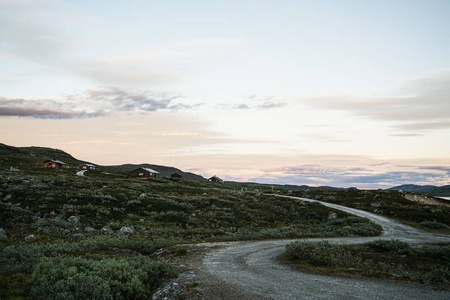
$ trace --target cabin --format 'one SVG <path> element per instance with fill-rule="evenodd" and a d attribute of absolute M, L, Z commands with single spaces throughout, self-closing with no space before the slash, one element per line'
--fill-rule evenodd
<path fill-rule="evenodd" d="M 155 178 L 159 177 L 159 172 L 149 168 L 148 168 L 141 167 L 131 172 L 131 177 L 136 178 Z"/>
<path fill-rule="evenodd" d="M 76 167 L 77 169 L 84 170 L 94 170 L 96 168 L 95 165 L 87 163 L 83 163 L 85 164 L 82 164 Z"/>
<path fill-rule="evenodd" d="M 224 181 L 220 178 L 215 175 L 208 179 L 209 182 L 216 182 L 223 183 Z"/>
<path fill-rule="evenodd" d="M 183 177 L 182 173 L 181 175 L 178 171 L 170 175 L 171 180 L 172 179 L 176 179 L 179 180 L 183 178 Z"/>
<path fill-rule="evenodd" d="M 67 168 L 68 166 L 64 162 L 56 160 L 49 160 L 42 162 L 44 163 L 44 167 L 49 168 Z"/>

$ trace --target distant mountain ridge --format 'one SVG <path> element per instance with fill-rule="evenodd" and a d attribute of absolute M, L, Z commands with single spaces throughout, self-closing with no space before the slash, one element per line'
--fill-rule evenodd
<path fill-rule="evenodd" d="M 401 190 L 405 192 L 412 192 L 430 196 L 435 196 L 450 197 L 450 185 L 441 186 L 425 185 L 423 185 L 407 184 L 403 185 L 392 187 L 386 190 Z"/>

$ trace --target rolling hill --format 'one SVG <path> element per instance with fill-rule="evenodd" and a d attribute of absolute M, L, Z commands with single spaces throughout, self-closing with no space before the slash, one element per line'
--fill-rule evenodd
<path fill-rule="evenodd" d="M 450 197 L 450 185 L 440 186 L 427 185 L 423 186 L 422 185 L 406 184 L 407 185 L 402 185 L 393 187 L 388 189 L 389 190 L 401 190 L 405 192 L 412 192 L 430 196 L 435 196 Z"/>
<path fill-rule="evenodd" d="M 109 168 L 117 171 L 126 172 L 130 172 L 139 168 L 139 167 L 143 167 L 152 169 L 160 173 L 160 176 L 165 177 L 169 177 L 176 172 L 184 176 L 183 178 L 191 180 L 197 180 L 202 181 L 207 179 L 199 175 L 189 172 L 184 172 L 179 169 L 172 167 L 143 163 L 145 164 L 127 164 L 111 166 L 106 166 Z"/>
<path fill-rule="evenodd" d="M 58 149 L 43 147 L 16 147 L 7 145 L 0 143 L 0 168 L 5 169 L 16 168 L 20 170 L 35 171 L 43 170 L 43 162 L 50 159 L 59 160 L 67 164 L 71 168 L 75 167 L 85 162 L 95 164 L 103 170 L 124 173 L 130 172 L 140 167 L 147 167 L 158 171 L 162 177 L 167 177 L 176 172 L 183 175 L 184 179 L 195 180 L 206 180 L 204 177 L 190 172 L 184 172 L 179 169 L 172 167 L 150 164 L 146 163 L 142 164 L 127 164 L 112 166 L 100 166 L 94 163 L 75 158 L 68 153 Z"/>

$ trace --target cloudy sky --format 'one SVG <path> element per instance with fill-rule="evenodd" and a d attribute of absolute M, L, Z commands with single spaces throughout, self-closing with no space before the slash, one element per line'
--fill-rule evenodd
<path fill-rule="evenodd" d="M 227 180 L 369 188 L 380 188 L 409 183 L 442 185 L 450 183 L 450 0 L 306 1 L 245 0 L 241 1 L 160 1 L 140 0 L 122 1 L 0 0 L 0 142 L 15 146 L 42 146 L 62 149 L 82 160 L 104 165 L 128 163 L 149 163 L 173 166 L 205 176 L 217 175 Z"/>

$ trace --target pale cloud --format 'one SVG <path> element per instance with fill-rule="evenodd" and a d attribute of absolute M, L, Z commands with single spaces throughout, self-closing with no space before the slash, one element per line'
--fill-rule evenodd
<path fill-rule="evenodd" d="M 229 109 L 245 110 L 250 109 L 264 110 L 280 108 L 287 106 L 287 102 L 278 100 L 273 96 L 259 97 L 255 95 L 251 95 L 245 99 L 245 103 L 231 104 L 220 104 L 219 106 L 220 108 Z"/>
<path fill-rule="evenodd" d="M 450 128 L 450 103 L 449 99 L 450 91 L 450 76 L 443 76 L 438 78 L 432 77 L 419 80 L 409 81 L 407 87 L 402 88 L 400 92 L 408 93 L 408 96 L 403 96 L 379 98 L 371 98 L 363 99 L 359 98 L 342 96 L 338 97 L 319 97 L 309 98 L 306 103 L 316 108 L 346 112 L 361 117 L 367 117 L 376 120 L 390 122 L 391 126 L 400 130 L 407 131 L 430 131 Z"/>
<path fill-rule="evenodd" d="M 165 109 L 170 109 L 173 105 L 173 101 L 181 97 L 175 96 L 151 95 L 149 92 L 130 92 L 120 88 L 111 86 L 107 86 L 100 89 L 86 91 L 87 98 L 100 102 L 103 107 L 116 111 L 136 111 L 147 112 Z"/>
<path fill-rule="evenodd" d="M 16 99 L 10 99 L 0 98 L 0 117 L 10 116 L 23 117 L 28 117 L 44 119 L 61 119 L 84 118 L 90 118 L 104 116 L 106 112 L 102 111 L 90 111 L 78 109 L 74 109 L 71 104 L 67 105 L 63 103 L 51 100 L 42 100 L 38 101 L 34 100 Z"/>
<path fill-rule="evenodd" d="M 123 85 L 134 85 L 162 83 L 171 83 L 180 81 L 181 79 L 179 75 L 168 68 L 159 66 L 146 60 L 142 60 L 139 56 L 133 56 L 133 60 L 124 60 L 117 58 L 98 58 L 88 59 L 81 61 L 75 61 L 65 66 L 66 69 L 71 71 L 78 75 L 89 78 L 95 82 L 106 84 Z"/>
<path fill-rule="evenodd" d="M 164 110 L 176 111 L 181 110 L 194 109 L 202 104 L 185 104 L 180 102 L 181 96 L 169 96 L 165 94 L 146 92 L 129 91 L 118 87 L 107 86 L 96 89 L 91 89 L 77 95 L 69 95 L 62 99 L 16 99 L 0 98 L 0 116 L 11 116 L 50 119 L 92 118 L 105 116 L 111 113 L 118 112 L 137 112 L 146 113 Z"/>

